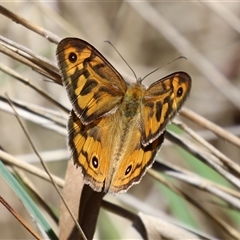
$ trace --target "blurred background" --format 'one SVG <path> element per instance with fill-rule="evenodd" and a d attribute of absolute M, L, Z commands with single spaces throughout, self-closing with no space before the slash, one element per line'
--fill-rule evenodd
<path fill-rule="evenodd" d="M 13 2 L 0 4 L 12 11 L 63 38 L 71 36 L 82 38 L 97 48 L 128 81 L 135 81 L 133 74 L 116 52 L 105 40 L 110 40 L 139 77 L 143 77 L 150 72 L 161 66 L 163 67 L 143 81 L 147 85 L 175 71 L 186 71 L 192 78 L 192 89 L 191 94 L 185 106 L 237 135 L 240 135 L 239 120 L 240 98 L 239 89 L 240 43 L 239 39 L 240 25 L 240 6 L 238 2 L 189 2 L 135 2 L 119 1 L 107 2 L 103 1 L 95 2 L 70 2 L 66 1 L 44 2 L 37 1 L 31 2 Z M 56 46 L 42 37 L 5 17 L 0 14 L 0 34 L 29 48 L 34 52 L 56 62 L 55 54 Z M 15 117 L 1 110 L 0 115 L 0 145 L 7 152 L 24 160 L 34 160 L 34 154 Z M 1 53 L 1 62 L 12 68 L 28 79 L 34 84 L 44 89 L 53 96 L 57 101 L 70 109 L 70 104 L 65 91 L 61 86 L 44 81 L 42 77 L 30 69 L 6 56 Z M 29 102 L 48 108 L 57 109 L 41 97 L 36 97 L 36 92 L 0 71 L 0 95 L 8 94 L 11 98 Z M 25 124 L 36 146 L 40 153 L 57 150 L 66 150 L 66 138 L 26 120 Z M 150 187 L 152 181 L 147 175 L 141 183 L 130 190 L 135 196 L 157 208 L 167 212 L 173 212 L 171 204 L 165 197 L 165 190 L 156 194 L 156 186 Z M 0 239 L 22 239 L 31 237 L 21 225 L 0 204 Z M 215 146 L 234 160 L 239 161 L 239 150 L 231 145 L 219 140 L 211 133 L 188 121 L 184 120 L 191 127 Z M 30 218 L 26 213 L 21 203 L 4 180 L 0 178 L 0 192 L 11 205 L 16 210 L 30 222 Z M 58 197 L 50 184 L 31 176 L 34 183 L 44 196 L 57 210 L 60 202 Z M 172 150 L 173 146 L 166 143 L 162 149 L 160 156 L 168 161 L 194 169 L 198 169 L 203 166 L 189 166 L 187 162 L 179 159 L 178 152 Z M 66 154 L 56 158 L 53 162 L 48 163 L 50 170 L 55 174 L 64 178 L 68 158 Z M 210 234 L 216 233 L 213 226 L 209 227 L 201 217 L 196 217 L 197 228 Z M 185 56 L 188 60 L 182 59 L 167 64 L 179 56 Z M 120 236 L 132 237 L 127 229 L 124 234 L 122 230 Z M 108 213 L 103 211 L 102 216 L 109 219 Z M 119 197 L 124 199 L 124 194 Z"/>

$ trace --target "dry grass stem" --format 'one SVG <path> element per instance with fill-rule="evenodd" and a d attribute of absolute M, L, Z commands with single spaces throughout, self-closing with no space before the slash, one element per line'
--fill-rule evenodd
<path fill-rule="evenodd" d="M 45 29 L 35 24 L 31 21 L 29 21 L 10 11 L 4 7 L 0 5 L 0 14 L 1 14 L 9 18 L 13 21 L 17 23 L 22 25 L 32 31 L 44 37 L 51 42 L 56 43 L 56 44 L 61 40 L 59 37 Z"/>
<path fill-rule="evenodd" d="M 43 90 L 36 86 L 27 79 L 21 76 L 15 71 L 1 63 L 0 64 L 0 70 L 1 70 L 10 76 L 16 79 L 26 85 L 30 87 L 34 90 L 41 96 L 48 100 L 48 101 L 52 103 L 58 107 L 62 110 L 68 113 L 69 111 L 61 104 L 53 98 Z"/>
<path fill-rule="evenodd" d="M 174 123 L 182 129 L 190 136 L 200 144 L 203 146 L 220 160 L 231 172 L 236 174 L 239 178 L 240 176 L 240 166 L 237 164 L 232 160 L 225 155 L 202 138 L 194 131 L 191 129 L 185 124 L 179 121 L 174 121 Z"/>
<path fill-rule="evenodd" d="M 228 181 L 234 185 L 238 188 L 240 188 L 240 180 L 236 177 L 223 168 L 224 166 L 220 160 L 215 156 L 208 152 L 202 150 L 197 146 L 188 140 L 180 137 L 175 134 L 168 131 L 166 134 L 166 138 L 171 141 L 180 146 L 188 152 L 189 152 L 198 159 L 210 166 L 212 168 L 221 175 Z"/>
<path fill-rule="evenodd" d="M 51 182 L 46 172 L 40 169 L 39 168 L 20 160 L 9 154 L 1 150 L 0 151 L 0 156 L 3 162 L 9 165 L 14 166 L 15 166 L 28 172 L 32 174 L 50 182 Z M 63 187 L 64 183 L 64 180 L 56 176 L 53 176 L 54 181 L 59 187 Z"/>
<path fill-rule="evenodd" d="M 237 137 L 229 132 L 225 130 L 221 127 L 217 125 L 203 117 L 189 109 L 185 108 L 183 108 L 180 113 L 183 116 L 195 123 L 196 123 L 201 126 L 208 129 L 221 138 L 231 143 L 239 148 L 240 148 L 240 138 Z"/>
<path fill-rule="evenodd" d="M 234 14 L 234 13 L 229 10 L 220 2 L 202 1 L 198 1 L 201 3 L 206 6 L 210 9 L 216 14 L 223 20 L 233 29 L 237 32 L 240 33 L 240 22 L 239 17 Z"/>
<path fill-rule="evenodd" d="M 39 125 L 45 128 L 55 132 L 63 136 L 66 136 L 65 123 L 67 119 L 66 117 L 65 117 L 53 110 L 48 109 L 32 104 L 17 100 L 16 101 L 12 100 L 13 105 L 18 109 L 18 114 L 23 118 Z M 13 112 L 8 103 L 6 98 L 0 96 L 0 108 L 1 110 L 12 114 Z"/>

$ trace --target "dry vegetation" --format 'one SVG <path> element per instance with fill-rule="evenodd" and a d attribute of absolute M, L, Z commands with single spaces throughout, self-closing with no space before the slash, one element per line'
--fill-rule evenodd
<path fill-rule="evenodd" d="M 66 239 L 74 225 L 69 213 L 62 205 L 59 218 L 60 198 L 41 165 L 40 160 L 23 131 L 7 100 L 8 95 L 22 120 L 37 151 L 54 176 L 54 182 L 61 188 L 65 185 L 63 194 L 74 214 L 78 215 L 79 200 L 82 195 L 80 207 L 80 224 L 89 239 L 95 231 L 95 238 L 102 239 L 142 239 L 240 239 L 240 193 L 240 173 L 239 158 L 240 154 L 239 123 L 240 97 L 239 62 L 240 5 L 236 2 L 229 3 L 213 2 L 129 2 L 125 1 L 107 2 L 36 2 L 5 2 L 0 9 L 0 49 L 1 53 L 0 70 L 0 159 L 4 165 L 0 165 L 0 201 L 4 200 L 44 239 L 48 238 L 43 233 L 43 224 L 37 224 L 34 212 L 29 213 L 19 199 L 19 193 L 10 186 L 10 182 L 6 179 L 4 166 L 16 176 L 17 182 L 21 184 L 39 208 L 55 235 L 60 234 L 60 239 Z M 56 43 L 65 36 L 75 36 L 86 40 L 96 47 L 126 78 L 134 79 L 129 69 L 109 44 L 104 43 L 104 40 L 110 40 L 131 66 L 138 76 L 143 76 L 159 66 L 164 66 L 145 80 L 148 84 L 170 73 L 180 70 L 188 72 L 192 76 L 193 85 L 190 97 L 180 115 L 168 129 L 167 135 L 161 151 L 158 155 L 156 163 L 139 184 L 133 187 L 126 193 L 117 196 L 98 194 L 85 187 L 81 195 L 83 185 L 79 171 L 72 166 L 66 146 L 66 133 L 65 126 L 70 105 L 57 70 L 55 56 Z M 31 239 L 35 238 L 10 213 L 2 203 L 0 209 L 0 239 Z M 169 62 L 181 55 L 186 56 L 188 60 L 179 60 L 165 66 Z M 70 239 L 76 239 L 79 233 L 77 229 Z M 55 239 L 53 234 L 50 238 Z"/>

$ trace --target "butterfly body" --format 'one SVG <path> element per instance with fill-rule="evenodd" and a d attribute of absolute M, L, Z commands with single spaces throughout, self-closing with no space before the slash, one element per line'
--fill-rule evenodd
<path fill-rule="evenodd" d="M 178 111 L 188 95 L 190 90 L 191 80 L 189 76 L 183 72 L 174 73 L 154 83 L 147 88 L 139 80 L 135 83 L 130 85 L 126 83 L 122 77 L 113 67 L 93 46 L 82 40 L 74 38 L 68 38 L 61 41 L 58 46 L 57 53 L 58 61 L 64 85 L 67 91 L 70 100 L 73 106 L 68 123 L 68 143 L 74 163 L 81 167 L 85 182 L 91 186 L 95 191 L 102 191 L 114 193 L 124 192 L 134 184 L 138 183 L 148 168 L 152 165 L 155 155 L 163 143 L 165 127 Z"/>

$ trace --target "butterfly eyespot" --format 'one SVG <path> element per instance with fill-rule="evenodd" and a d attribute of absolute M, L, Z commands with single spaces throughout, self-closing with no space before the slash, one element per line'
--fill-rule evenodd
<path fill-rule="evenodd" d="M 98 159 L 95 155 L 92 159 L 92 164 L 95 169 L 98 168 L 98 162 L 99 164 Z"/>
<path fill-rule="evenodd" d="M 183 88 L 181 87 L 179 87 L 177 91 L 177 97 L 181 97 L 183 93 Z"/>
<path fill-rule="evenodd" d="M 131 172 L 132 166 L 133 165 L 129 165 L 126 170 L 125 173 L 125 175 L 129 174 L 130 170 Z"/>
<path fill-rule="evenodd" d="M 68 60 L 72 63 L 76 62 L 77 58 L 77 57 L 76 53 L 72 52 L 71 52 L 68 57 Z"/>

